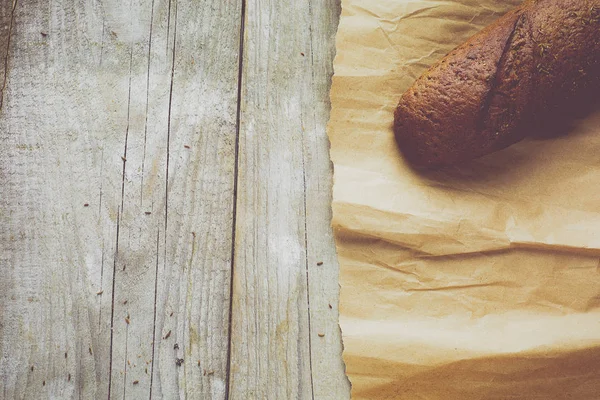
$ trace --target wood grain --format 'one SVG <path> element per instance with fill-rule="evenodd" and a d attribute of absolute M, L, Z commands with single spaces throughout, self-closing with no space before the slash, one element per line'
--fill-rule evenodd
<path fill-rule="evenodd" d="M 325 126 L 329 116 L 329 90 L 339 3 L 326 0 L 279 1 L 269 0 L 88 0 L 5 0 L 0 2 L 0 82 L 6 77 L 0 97 L 0 399 L 95 398 L 284 399 L 348 399 L 350 387 L 344 375 L 338 321 L 338 269 L 330 226 L 331 170 Z"/>
<path fill-rule="evenodd" d="M 329 141 L 326 131 L 330 110 L 329 90 L 333 73 L 333 59 L 335 55 L 335 34 L 337 30 L 340 12 L 339 4 L 329 0 L 309 1 L 310 67 L 303 69 L 303 106 L 302 125 L 304 129 L 303 139 L 306 211 L 306 239 L 308 270 L 309 307 L 311 322 L 311 351 L 314 399 L 333 400 L 350 398 L 350 383 L 346 377 L 344 364 L 340 356 L 343 350 L 341 332 L 338 324 L 339 312 L 338 306 L 339 292 L 339 267 L 336 255 L 333 233 L 331 228 L 332 178 L 333 165 L 329 156 Z"/>
<path fill-rule="evenodd" d="M 286 2 L 258 0 L 248 1 L 246 11 L 242 77 L 239 162 L 232 325 L 230 399 L 310 399 L 314 398 L 337 399 L 348 398 L 348 388 L 340 359 L 341 343 L 337 321 L 337 268 L 330 226 L 330 206 L 331 176 L 325 127 L 329 111 L 328 89 L 333 53 L 333 40 L 339 9 L 335 3 L 306 1 Z M 316 266 L 317 260 L 323 260 L 323 266 Z"/>
<path fill-rule="evenodd" d="M 164 303 L 159 309 L 165 309 L 162 336 L 172 329 L 170 341 L 161 347 L 159 371 L 171 380 L 163 379 L 163 386 L 170 384 L 173 391 L 164 391 L 164 398 L 202 398 L 218 399 L 225 398 L 228 360 L 231 270 L 234 195 L 239 52 L 241 15 L 241 1 L 235 0 L 203 2 L 189 1 L 177 3 L 177 40 L 172 94 L 169 162 L 168 169 L 168 212 L 166 250 L 167 262 L 163 277 L 165 284 L 162 296 Z M 179 368 L 175 367 L 175 358 L 185 360 Z M 173 351 L 175 343 L 179 343 L 179 350 Z M 174 369 L 179 373 L 175 376 L 169 372 Z"/>
<path fill-rule="evenodd" d="M 0 363 L 2 398 L 173 398 L 183 394 L 197 398 L 225 398 L 228 337 L 238 68 L 241 3 L 237 1 L 199 3 L 190 1 L 100 1 L 80 2 L 64 0 L 55 2 L 33 1 L 16 3 L 9 55 L 8 77 L 0 123 L 2 187 L 0 208 L 2 269 L 2 357 Z M 3 21 L 10 20 L 11 7 L 2 7 Z"/>

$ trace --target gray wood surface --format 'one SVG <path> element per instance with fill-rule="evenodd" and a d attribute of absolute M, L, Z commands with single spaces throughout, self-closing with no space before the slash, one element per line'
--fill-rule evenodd
<path fill-rule="evenodd" d="M 344 375 L 338 322 L 338 269 L 330 226 L 331 172 L 325 128 L 329 114 L 329 90 L 339 5 L 334 1 L 216 0 L 85 0 L 0 0 L 0 76 L 2 81 L 0 111 L 0 399 L 74 398 L 307 399 L 348 399 L 350 387 Z"/>

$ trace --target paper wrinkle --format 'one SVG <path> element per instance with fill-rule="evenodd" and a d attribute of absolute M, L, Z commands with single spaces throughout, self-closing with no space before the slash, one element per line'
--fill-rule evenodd
<path fill-rule="evenodd" d="M 431 255 L 444 255 L 502 250 L 514 247 L 538 248 L 571 251 L 584 249 L 600 256 L 600 214 L 550 205 L 543 201 L 516 196 L 508 197 L 441 185 L 430 186 L 422 182 L 405 185 L 389 181 L 383 176 L 340 166 L 335 173 L 339 176 L 353 175 L 345 180 L 353 185 L 335 187 L 336 202 L 333 224 L 337 230 L 382 240 Z M 377 188 L 385 185 L 388 197 L 378 196 Z M 477 200 L 477 214 L 472 213 L 471 199 Z M 357 194 L 354 189 L 354 184 L 362 186 L 364 190 Z M 397 195 L 389 197 L 395 184 Z M 465 200 L 465 196 L 469 197 L 467 204 Z"/>
<path fill-rule="evenodd" d="M 520 1 L 478 0 L 425 1 L 421 0 L 343 0 L 331 94 L 332 108 L 328 127 L 334 171 L 333 218 L 340 268 L 340 321 L 344 342 L 344 356 L 355 399 L 458 400 L 528 400 L 597 399 L 600 392 L 600 189 L 600 111 L 574 122 L 568 135 L 545 140 L 528 139 L 505 150 L 460 166 L 424 173 L 411 170 L 397 150 L 392 131 L 393 112 L 401 93 L 432 63 Z"/>

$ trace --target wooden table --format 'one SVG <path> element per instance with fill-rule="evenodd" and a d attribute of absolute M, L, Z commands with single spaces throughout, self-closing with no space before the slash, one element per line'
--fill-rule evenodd
<path fill-rule="evenodd" d="M 328 0 L 2 0 L 0 14 L 1 92 L 0 141 L 0 399 L 148 399 L 348 399 L 349 386 L 343 371 L 338 314 L 338 270 L 330 222 L 332 174 L 326 131 L 335 32 L 340 11 L 338 1 Z"/>

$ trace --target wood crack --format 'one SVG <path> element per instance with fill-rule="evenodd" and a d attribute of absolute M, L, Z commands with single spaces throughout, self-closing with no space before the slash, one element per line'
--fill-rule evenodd
<path fill-rule="evenodd" d="M 156 328 L 157 307 L 158 285 L 159 254 L 160 248 L 160 227 L 157 231 L 156 244 L 156 258 L 155 271 L 154 294 L 153 321 L 152 349 L 151 356 L 150 384 L 149 391 L 149 399 L 152 400 L 152 395 L 154 372 L 153 374 L 155 357 L 156 339 L 156 334 L 157 326 Z"/>
<path fill-rule="evenodd" d="M 172 103 L 173 97 L 174 77 L 176 54 L 177 32 L 177 3 L 175 4 L 174 27 L 172 57 L 172 62 L 169 93 L 167 131 L 166 165 L 165 188 L 165 210 L 164 227 L 165 233 L 164 237 L 165 243 L 165 252 L 166 250 L 166 244 L 168 220 L 168 205 L 169 183 L 169 172 L 170 150 L 171 121 L 172 115 Z M 169 11 L 171 7 L 171 1 L 169 1 Z"/>
<path fill-rule="evenodd" d="M 154 12 L 155 0 L 152 0 L 149 33 L 147 65 L 146 99 L 145 114 L 144 136 L 143 147 L 142 167 L 141 174 L 140 197 L 140 206 L 143 206 L 144 172 L 145 174 L 145 162 L 147 142 L 148 119 L 149 105 L 149 90 L 150 78 L 151 58 L 152 42 L 153 24 Z"/>
<path fill-rule="evenodd" d="M 103 236 L 102 240 L 102 244 L 101 265 L 101 270 L 100 289 L 101 293 L 103 290 L 103 278 L 104 270 L 105 252 L 104 245 L 105 247 L 104 238 Z M 98 318 L 98 326 L 99 330 L 101 328 L 102 314 L 102 301 L 100 297 L 99 317 Z"/>
<path fill-rule="evenodd" d="M 238 63 L 237 105 L 236 114 L 236 128 L 234 156 L 233 193 L 232 226 L 231 253 L 231 267 L 230 274 L 229 303 L 228 336 L 226 375 L 225 400 L 229 400 L 231 381 L 231 359 L 232 337 L 233 307 L 234 276 L 235 272 L 235 251 L 236 233 L 237 211 L 238 178 L 239 174 L 239 152 L 240 140 L 242 93 L 244 45 L 245 27 L 246 5 L 246 0 L 242 0 L 241 5 Z"/>
<path fill-rule="evenodd" d="M 124 201 L 126 168 L 128 141 L 128 137 L 130 126 L 131 85 L 132 81 L 133 39 L 130 45 L 129 76 L 127 112 L 127 123 L 125 133 L 124 150 L 122 158 L 122 171 L 121 194 L 121 204 L 118 208 L 117 219 L 116 243 L 115 254 L 113 265 L 112 288 L 111 315 L 110 349 L 109 356 L 109 372 L 108 397 L 110 400 L 112 385 L 113 353 L 114 327 L 115 290 L 116 282 L 116 274 L 118 259 L 120 225 L 124 210 Z"/>
<path fill-rule="evenodd" d="M 112 371 L 113 367 L 112 363 L 113 353 L 114 326 L 115 294 L 116 274 L 118 258 L 118 252 L 120 224 L 120 207 L 118 207 L 117 213 L 116 236 L 116 241 L 114 258 L 113 263 L 113 269 L 111 301 L 110 333 L 109 358 L 109 366 L 108 389 L 108 399 L 110 400 L 111 396 L 112 382 Z"/>
<path fill-rule="evenodd" d="M 306 169 L 305 161 L 306 159 L 306 148 L 304 139 L 305 131 L 303 127 L 302 132 L 302 158 L 303 180 L 304 224 L 304 240 L 305 250 L 306 272 L 306 289 L 308 336 L 308 350 L 311 393 L 312 400 L 314 400 L 314 384 L 312 358 L 312 331 L 311 320 L 310 297 L 310 289 L 309 278 L 310 280 L 309 267 L 308 240 L 307 204 L 307 192 Z M 312 83 L 314 83 L 314 58 L 312 46 L 313 40 L 312 17 L 312 9 L 310 1 L 308 5 L 310 22 L 309 23 L 309 38 L 311 47 L 310 48 Z M 304 123 L 301 124 L 304 128 Z"/>
<path fill-rule="evenodd" d="M 167 22 L 167 36 L 166 34 L 167 40 L 166 54 L 167 56 L 169 51 L 168 47 L 168 44 L 170 32 L 171 12 L 171 6 L 172 0 L 169 0 L 168 5 L 168 9 L 167 13 L 168 17 Z"/>
<path fill-rule="evenodd" d="M 6 48 L 5 52 L 4 69 L 4 74 L 2 87 L 0 90 L 0 110 L 4 109 L 3 108 L 4 100 L 4 96 L 5 90 L 7 86 L 9 57 L 10 47 L 11 38 L 14 24 L 15 12 L 17 4 L 17 0 L 14 0 L 12 9 L 11 14 L 10 22 Z"/>

